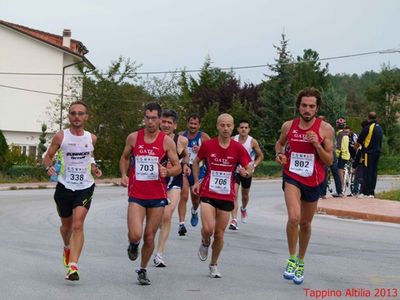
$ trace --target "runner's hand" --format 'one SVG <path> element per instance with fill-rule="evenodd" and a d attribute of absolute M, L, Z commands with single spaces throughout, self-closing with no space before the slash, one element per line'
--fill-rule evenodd
<path fill-rule="evenodd" d="M 161 178 L 164 178 L 168 176 L 168 172 L 167 168 L 163 166 L 160 163 L 159 166 L 159 174 Z"/>
<path fill-rule="evenodd" d="M 199 183 L 195 183 L 192 188 L 192 190 L 195 195 L 199 195 Z"/>
<path fill-rule="evenodd" d="M 125 175 L 121 177 L 121 185 L 125 187 L 127 187 L 129 183 L 129 177 L 126 175 Z"/>

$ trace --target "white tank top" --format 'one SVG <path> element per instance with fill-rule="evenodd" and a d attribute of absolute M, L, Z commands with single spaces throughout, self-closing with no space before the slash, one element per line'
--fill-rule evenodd
<path fill-rule="evenodd" d="M 91 171 L 92 153 L 94 149 L 92 141 L 92 137 L 90 132 L 84 130 L 84 135 L 78 136 L 71 134 L 70 129 L 65 129 L 63 140 L 61 144 L 57 158 L 61 160 L 61 169 L 58 178 L 58 182 L 62 183 L 66 188 L 74 191 L 77 190 L 82 190 L 88 188 L 93 185 L 94 181 Z"/>
<path fill-rule="evenodd" d="M 253 163 L 255 160 L 255 153 L 256 155 L 254 148 L 252 147 L 252 143 L 253 137 L 249 136 L 248 136 L 244 144 L 242 144 L 246 150 L 249 154 Z M 234 138 L 234 140 L 240 143 L 239 140 L 239 135 L 235 135 Z"/>

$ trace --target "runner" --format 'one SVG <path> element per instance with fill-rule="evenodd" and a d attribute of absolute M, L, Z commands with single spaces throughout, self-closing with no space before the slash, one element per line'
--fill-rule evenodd
<path fill-rule="evenodd" d="M 84 243 L 84 221 L 90 207 L 95 185 L 92 173 L 99 177 L 102 175 L 102 171 L 96 166 L 93 154 L 94 146 L 97 140 L 96 136 L 84 130 L 85 125 L 88 119 L 88 109 L 86 104 L 80 101 L 72 102 L 69 108 L 69 116 L 70 127 L 56 133 L 46 154 L 44 157 L 43 162 L 49 176 L 57 176 L 57 183 L 54 195 L 58 214 L 61 220 L 60 233 L 64 243 L 63 258 L 64 265 L 67 269 L 67 273 L 65 279 L 73 281 L 79 280 L 78 266 L 77 265 Z M 56 159 L 56 164 L 60 166 L 57 172 L 53 164 L 54 159 Z"/>
<path fill-rule="evenodd" d="M 240 207 L 241 215 L 241 219 L 242 223 L 247 223 L 247 207 L 249 200 L 249 193 L 251 185 L 252 180 L 252 176 L 247 178 L 241 176 L 238 171 L 241 166 L 237 166 L 239 167 L 235 173 L 235 197 L 234 208 L 231 215 L 232 219 L 228 229 L 233 230 L 238 230 L 237 220 L 238 208 L 238 196 L 240 185 L 242 186 L 241 190 L 242 202 L 242 206 Z M 235 135 L 233 139 L 243 145 L 249 154 L 252 160 L 254 171 L 257 166 L 264 160 L 264 156 L 256 139 L 255 139 L 249 135 L 250 129 L 250 123 L 246 120 L 241 120 L 237 129 L 239 134 Z"/>
<path fill-rule="evenodd" d="M 224 233 L 229 221 L 230 211 L 233 211 L 235 194 L 234 185 L 234 172 L 238 164 L 246 167 L 239 169 L 240 175 L 247 178 L 252 175 L 253 167 L 250 157 L 245 148 L 239 143 L 231 139 L 231 135 L 234 127 L 234 121 L 232 116 L 228 114 L 221 114 L 217 120 L 218 137 L 212 139 L 203 143 L 193 162 L 193 173 L 194 181 L 193 192 L 199 195 L 202 203 L 200 208 L 201 212 L 202 227 L 201 232 L 202 238 L 198 254 L 201 261 L 207 260 L 208 254 L 208 249 L 211 243 L 211 236 L 215 237 L 212 244 L 212 254 L 209 269 L 211 278 L 221 278 L 222 276 L 217 267 L 218 259 L 223 247 L 224 241 Z M 207 166 L 207 172 L 201 185 L 199 181 L 199 171 L 200 162 L 205 160 Z"/>
<path fill-rule="evenodd" d="M 183 172 L 179 174 L 179 175 L 171 177 L 167 177 L 167 193 L 170 203 L 165 207 L 159 233 L 158 243 L 156 249 L 156 254 L 153 260 L 156 267 L 166 267 L 163 256 L 170 230 L 172 216 L 178 202 L 181 193 Z M 176 145 L 178 158 L 181 161 L 182 169 L 185 175 L 190 175 L 189 158 L 187 151 L 188 140 L 184 136 L 174 133 L 177 126 L 178 116 L 176 112 L 172 110 L 163 110 L 161 117 L 161 129 L 165 134 L 173 139 Z"/>
<path fill-rule="evenodd" d="M 197 226 L 199 220 L 197 211 L 199 204 L 199 197 L 193 193 L 190 187 L 192 187 L 194 183 L 193 175 L 188 176 L 183 176 L 183 184 L 181 194 L 181 198 L 179 202 L 178 208 L 179 220 L 179 224 L 178 235 L 183 236 L 186 234 L 187 230 L 185 226 L 186 208 L 190 190 L 191 199 L 192 203 L 191 214 L 191 224 L 193 227 Z M 201 122 L 200 116 L 197 114 L 193 114 L 188 117 L 187 123 L 187 130 L 180 133 L 188 139 L 188 144 L 189 160 L 191 171 L 193 161 L 200 147 L 203 142 L 210 139 L 208 135 L 200 130 Z M 205 167 L 203 164 L 200 169 L 200 173 L 199 177 L 200 181 L 204 176 L 205 172 Z"/>
<path fill-rule="evenodd" d="M 283 187 L 288 216 L 286 230 L 288 245 L 289 257 L 283 277 L 290 280 L 297 284 L 301 284 L 304 280 L 304 258 L 311 235 L 311 225 L 324 179 L 324 165 L 331 165 L 333 161 L 333 127 L 316 116 L 322 102 L 319 91 L 314 88 L 304 88 L 297 96 L 296 105 L 301 117 L 285 122 L 282 126 L 280 136 L 275 146 L 276 156 L 276 161 L 283 166 Z M 299 244 L 299 249 L 296 257 L 297 241 Z"/>
<path fill-rule="evenodd" d="M 137 270 L 139 285 L 149 285 L 150 281 L 147 276 L 147 272 L 146 268 L 154 249 L 154 241 L 156 232 L 161 222 L 167 199 L 166 177 L 178 175 L 181 171 L 174 141 L 159 129 L 160 122 L 161 108 L 157 103 L 148 103 L 144 108 L 144 128 L 130 134 L 127 138 L 125 147 L 120 160 L 121 184 L 128 187 L 128 215 L 127 215 L 129 246 L 127 250 L 129 259 L 133 261 L 137 259 L 139 244 L 143 236 L 143 244 L 141 254 L 140 270 Z M 172 167 L 167 169 L 159 163 L 167 156 Z M 130 166 L 130 158 L 133 157 L 131 168 Z M 146 218 L 146 223 L 143 227 L 143 223 Z M 129 178 L 127 176 L 129 168 Z"/>

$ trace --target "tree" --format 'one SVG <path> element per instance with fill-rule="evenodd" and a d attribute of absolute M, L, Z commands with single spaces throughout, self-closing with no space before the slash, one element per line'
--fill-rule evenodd
<path fill-rule="evenodd" d="M 296 64 L 294 66 L 294 74 L 292 88 L 295 93 L 296 93 L 306 87 L 314 87 L 318 89 L 322 92 L 328 88 L 330 84 L 328 73 L 328 63 L 323 68 L 319 60 L 319 54 L 315 51 L 311 49 L 305 49 L 302 57 L 298 56 Z"/>
<path fill-rule="evenodd" d="M 119 166 L 119 159 L 125 144 L 125 140 L 129 133 L 137 129 L 141 126 L 143 118 L 143 110 L 144 104 L 154 99 L 144 90 L 143 86 L 136 85 L 131 82 L 137 79 L 136 74 L 137 66 L 128 59 L 120 57 L 115 61 L 113 61 L 105 74 L 96 70 L 92 75 L 84 77 L 83 94 L 83 98 L 88 105 L 90 118 L 86 128 L 97 135 L 98 139 L 95 149 L 95 156 L 97 160 L 101 160 L 106 173 L 114 175 L 118 174 Z"/>
<path fill-rule="evenodd" d="M 268 68 L 272 71 L 273 75 L 267 75 L 269 80 L 263 83 L 263 91 L 261 96 L 261 100 L 265 109 L 266 115 L 262 124 L 264 131 L 262 137 L 262 141 L 266 148 L 267 155 L 275 152 L 273 150 L 275 143 L 279 136 L 282 123 L 287 120 L 293 118 L 296 112 L 295 101 L 295 97 L 292 86 L 294 78 L 294 70 L 293 59 L 287 48 L 289 43 L 286 39 L 285 34 L 282 34 L 282 39 L 279 46 L 273 46 L 277 50 L 278 58 L 274 60 L 277 63 L 268 65 Z"/>
<path fill-rule="evenodd" d="M 47 132 L 46 134 L 47 126 L 46 124 L 42 124 L 41 129 L 42 132 L 41 133 L 39 137 L 38 152 L 37 156 L 37 160 L 40 164 L 41 163 L 43 154 L 46 152 L 47 148 L 45 144 L 46 144 L 46 138 Z"/>
<path fill-rule="evenodd" d="M 0 170 L 3 170 L 5 162 L 5 160 L 6 156 L 9 151 L 9 148 L 6 140 L 4 136 L 2 131 L 0 129 Z"/>
<path fill-rule="evenodd" d="M 372 105 L 372 109 L 375 110 L 379 118 L 379 122 L 383 128 L 384 132 L 388 139 L 389 150 L 393 153 L 398 153 L 400 150 L 397 146 L 400 144 L 398 134 L 398 124 L 400 109 L 400 69 L 392 69 L 388 66 L 384 66 L 375 85 L 369 87 L 366 92 L 367 99 Z"/>

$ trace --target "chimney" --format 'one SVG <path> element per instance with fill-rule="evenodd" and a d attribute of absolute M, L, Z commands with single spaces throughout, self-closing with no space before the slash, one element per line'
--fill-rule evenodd
<path fill-rule="evenodd" d="M 64 29 L 63 32 L 63 40 L 62 44 L 64 48 L 65 47 L 70 48 L 71 44 L 71 30 L 69 29 Z"/>

